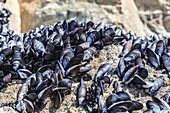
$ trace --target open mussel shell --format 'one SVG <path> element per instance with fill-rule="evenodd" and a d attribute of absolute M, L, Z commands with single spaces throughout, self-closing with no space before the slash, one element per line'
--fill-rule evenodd
<path fill-rule="evenodd" d="M 38 68 L 37 72 L 43 73 L 43 72 L 49 68 L 49 69 L 53 69 L 53 66 L 50 64 L 46 65 L 44 65 L 39 68 Z"/>
<path fill-rule="evenodd" d="M 29 77 L 31 74 L 32 76 L 32 72 L 27 69 L 18 69 L 17 72 L 19 76 L 21 79 L 25 79 Z"/>
<path fill-rule="evenodd" d="M 69 75 L 73 76 L 74 76 L 74 75 L 79 73 L 80 68 L 86 64 L 86 62 L 81 62 L 83 63 L 79 64 L 73 66 L 68 69 L 67 70 L 65 74 L 68 76 L 71 76 Z"/>
<path fill-rule="evenodd" d="M 125 73 L 123 77 L 122 82 L 126 82 L 127 81 L 132 77 L 133 77 L 135 73 L 138 69 L 138 65 L 137 65 L 133 67 L 132 67 L 126 72 Z"/>
<path fill-rule="evenodd" d="M 108 108 L 109 111 L 112 112 L 124 112 L 128 111 L 131 106 L 133 106 L 133 102 L 130 100 L 128 101 L 121 101 L 111 104 Z"/>
<path fill-rule="evenodd" d="M 33 65 L 33 69 L 35 70 L 35 73 L 38 69 L 39 68 L 44 64 L 44 61 L 38 61 Z"/>
<path fill-rule="evenodd" d="M 135 76 L 134 74 L 134 77 L 132 81 L 134 81 L 132 82 L 138 85 L 147 85 L 146 81 L 144 80 L 145 79 L 140 76 L 136 74 Z"/>
<path fill-rule="evenodd" d="M 70 79 L 62 78 L 64 79 L 60 80 L 58 85 L 59 89 L 61 87 L 67 88 L 65 89 L 61 89 L 60 92 L 64 94 L 69 94 L 71 92 L 72 84 L 71 80 Z"/>
<path fill-rule="evenodd" d="M 52 94 L 52 85 L 48 87 L 47 87 L 41 91 L 38 95 L 38 100 L 43 100 L 47 98 L 50 94 L 51 92 Z"/>

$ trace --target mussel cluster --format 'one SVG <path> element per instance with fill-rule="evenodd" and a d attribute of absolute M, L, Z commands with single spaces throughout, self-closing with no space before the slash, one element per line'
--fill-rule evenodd
<path fill-rule="evenodd" d="M 170 102 L 169 104 L 170 100 L 170 93 L 169 92 L 167 93 L 160 98 L 158 98 L 154 96 L 152 96 L 153 101 L 149 100 L 146 102 L 146 104 L 147 110 L 143 112 L 146 113 L 162 113 L 160 112 L 164 113 L 168 113 L 170 110 Z"/>
<path fill-rule="evenodd" d="M 128 84 L 132 83 L 141 88 L 147 89 L 146 92 L 152 94 L 153 94 L 163 85 L 165 76 L 161 76 L 159 77 L 154 81 L 146 81 L 146 79 L 148 76 L 148 71 L 145 67 L 145 62 L 148 62 L 148 66 L 149 65 L 153 66 L 153 68 L 161 70 L 163 74 L 166 70 L 168 74 L 169 73 L 169 69 L 168 71 L 170 65 L 169 60 L 170 59 L 168 51 L 169 45 L 170 43 L 169 38 L 165 37 L 163 37 L 160 35 L 156 35 L 148 37 L 138 37 L 130 32 L 131 33 L 127 34 L 127 37 L 129 37 L 126 43 L 124 44 L 123 49 L 120 55 L 119 54 L 120 59 L 117 68 L 117 73 L 120 79 L 123 83 Z"/>
<path fill-rule="evenodd" d="M 77 101 L 78 105 L 84 106 L 90 113 L 94 113 L 99 112 L 97 113 L 101 113 L 124 112 L 131 112 L 137 110 L 139 110 L 143 108 L 143 106 L 140 102 L 132 100 L 131 99 L 129 95 L 129 94 L 124 91 L 123 92 L 123 88 L 118 87 L 118 84 L 116 80 L 114 85 L 115 91 L 115 93 L 112 93 L 110 96 L 109 95 L 105 101 L 104 96 L 105 98 L 104 92 L 109 86 L 113 80 L 112 76 L 113 72 L 112 66 L 110 64 L 106 63 L 104 64 L 102 64 L 99 68 L 96 75 L 95 76 L 92 84 L 91 87 L 87 88 L 86 89 L 86 85 L 83 80 L 84 79 L 81 79 L 80 86 L 78 89 L 77 96 Z"/>
<path fill-rule="evenodd" d="M 38 112 L 42 110 L 50 100 L 53 103 L 54 107 L 59 108 L 65 96 L 71 93 L 72 89 L 72 82 L 80 82 L 80 86 L 77 90 L 77 105 L 85 107 L 88 112 L 112 112 L 132 112 L 143 108 L 143 104 L 137 101 L 131 99 L 129 94 L 124 91 L 123 88 L 119 88 L 119 83 L 127 85 L 128 84 L 134 84 L 138 88 L 145 89 L 146 93 L 151 94 L 154 100 L 146 103 L 148 110 L 145 112 L 165 111 L 163 110 L 170 111 L 170 97 L 168 93 L 160 99 L 154 96 L 164 83 L 166 76 L 160 76 L 153 80 L 147 80 L 149 74 L 144 62 L 147 62 L 152 67 L 165 73 L 170 77 L 170 38 L 159 35 L 155 35 L 148 37 L 137 37 L 135 33 L 126 31 L 117 27 L 101 23 L 97 24 L 91 21 L 87 22 L 79 22 L 76 20 L 59 22 L 53 25 L 43 26 L 43 25 L 20 35 L 15 34 L 13 30 L 9 30 L 9 18 L 12 13 L 3 7 L 0 10 L 0 89 L 4 88 L 12 80 L 21 79 L 23 82 L 18 92 L 16 102 L 11 103 L 1 104 L 0 107 L 9 106 L 20 112 Z M 113 68 L 111 64 L 107 63 L 102 64 L 93 78 L 88 72 L 93 68 L 88 65 L 93 56 L 97 56 L 100 51 L 106 46 L 112 44 L 124 46 L 122 52 L 119 56 L 120 60 L 116 69 Z M 115 81 L 112 74 L 117 74 L 119 80 L 113 84 L 116 90 L 109 96 L 105 99 L 104 91 Z M 88 88 L 85 81 L 88 81 L 92 79 L 92 84 Z"/>

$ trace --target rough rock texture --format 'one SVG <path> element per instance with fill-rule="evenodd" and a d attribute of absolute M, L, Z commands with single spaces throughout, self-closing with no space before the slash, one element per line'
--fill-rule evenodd
<path fill-rule="evenodd" d="M 125 1 L 127 0 L 122 0 L 122 6 L 123 20 L 123 24 L 125 28 L 126 29 L 127 29 L 134 32 L 138 35 L 142 36 L 146 35 L 144 31 L 144 26 L 142 22 L 139 17 L 138 12 L 138 10 L 133 0 Z"/>
<path fill-rule="evenodd" d="M 19 5 L 18 0 L 7 0 L 7 4 L 6 2 L 5 7 L 7 7 L 12 13 L 10 20 L 10 24 L 9 22 L 10 26 L 9 25 L 10 29 L 13 29 L 15 32 L 19 34 L 21 31 L 21 22 L 20 13 L 20 9 Z"/>
<path fill-rule="evenodd" d="M 25 31 L 29 30 L 27 29 L 35 28 L 36 24 L 35 21 L 36 21 L 34 17 L 34 15 L 37 9 L 40 8 L 41 4 L 41 1 L 43 0 L 17 0 L 19 1 L 20 11 L 21 14 L 20 17 L 22 21 L 21 22 L 21 26 L 22 32 Z"/>
<path fill-rule="evenodd" d="M 163 9 L 163 6 L 161 4 L 161 0 L 135 0 L 135 2 L 137 6 L 139 9 L 140 10 L 150 10 L 154 11 L 156 9 Z"/>
<path fill-rule="evenodd" d="M 147 35 L 151 35 L 155 33 L 160 33 L 164 35 L 169 36 L 170 28 L 170 10 L 169 12 L 170 6 L 170 1 L 164 0 L 128 0 L 17 0 L 7 0 L 7 7 L 12 11 L 13 15 L 11 18 L 11 28 L 15 30 L 19 33 L 20 31 L 25 32 L 29 30 L 30 28 L 34 28 L 43 24 L 44 25 L 53 24 L 62 20 L 67 19 L 67 20 L 76 19 L 80 21 L 87 21 L 91 20 L 97 22 L 102 22 L 110 24 L 114 24 L 121 27 L 125 28 L 127 31 L 132 30 L 138 35 L 142 36 Z"/>

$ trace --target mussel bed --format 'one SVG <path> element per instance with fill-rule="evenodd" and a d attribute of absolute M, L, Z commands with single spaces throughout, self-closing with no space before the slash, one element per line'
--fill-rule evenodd
<path fill-rule="evenodd" d="M 17 35 L 14 31 L 9 29 L 9 19 L 11 12 L 3 7 L 0 10 L 0 94 L 3 94 L 0 108 L 7 106 L 19 112 L 45 112 L 49 109 L 49 112 L 79 112 L 83 111 L 92 113 L 131 112 L 140 110 L 140 112 L 170 112 L 170 89 L 169 85 L 170 71 L 170 38 L 160 34 L 140 37 L 131 31 L 127 33 L 123 28 L 119 28 L 113 25 L 102 24 L 102 22 L 97 24 L 91 21 L 87 22 L 80 22 L 76 20 L 69 21 L 58 22 L 53 25 L 46 26 L 42 25 L 36 29 L 32 29 L 27 32 Z M 5 98 L 10 98 L 14 98 L 6 102 Z M 69 111 L 63 111 L 65 107 Z M 12 86 L 17 84 L 17 86 L 10 88 Z M 12 91 L 17 92 L 16 95 Z"/>

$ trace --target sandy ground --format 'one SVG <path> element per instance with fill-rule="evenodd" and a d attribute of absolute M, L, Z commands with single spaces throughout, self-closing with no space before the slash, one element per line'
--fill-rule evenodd
<path fill-rule="evenodd" d="M 121 46 L 111 45 L 106 47 L 100 52 L 100 53 L 98 57 L 94 57 L 90 64 L 93 68 L 90 72 L 93 76 L 94 78 L 94 76 L 97 71 L 98 67 L 102 64 L 107 62 L 111 64 L 113 64 L 112 65 L 114 69 L 117 65 L 119 60 L 118 56 L 120 53 L 122 49 L 122 47 Z M 52 108 L 51 109 L 49 104 L 40 112 L 43 113 L 84 113 L 88 112 L 86 111 L 81 107 L 76 108 L 76 91 L 79 83 L 73 83 L 73 89 L 71 94 L 66 96 L 65 97 L 62 103 L 60 108 L 56 109 Z M 132 99 L 140 101 L 144 105 L 144 109 L 140 110 L 142 111 L 136 111 L 139 113 L 147 109 L 145 104 L 147 100 L 151 99 L 151 97 L 145 93 L 143 89 L 139 89 L 135 87 L 125 86 L 123 86 L 124 90 L 128 92 L 130 95 Z M 12 83 L 6 88 L 5 88 L 1 91 L 0 92 L 0 103 L 12 101 L 16 100 L 16 96 L 19 88 L 21 85 L 22 84 L 16 84 Z M 167 80 L 165 85 L 160 89 L 156 95 L 156 96 L 160 97 L 170 90 L 170 86 L 169 85 L 170 81 L 169 79 L 165 79 Z M 162 75 L 160 74 L 149 66 L 146 66 L 147 69 L 148 67 L 149 75 L 149 76 L 153 76 L 154 75 L 158 76 Z M 1 111 L 4 113 L 12 113 L 16 112 L 11 108 L 7 107 L 2 107 L 4 108 L 0 108 L 0 113 Z M 106 99 L 112 92 L 112 88 L 105 91 L 104 96 Z M 91 81 L 90 81 L 86 83 L 90 85 L 91 83 Z"/>

